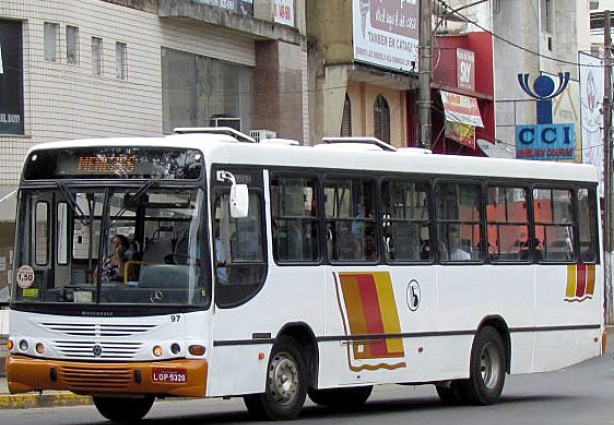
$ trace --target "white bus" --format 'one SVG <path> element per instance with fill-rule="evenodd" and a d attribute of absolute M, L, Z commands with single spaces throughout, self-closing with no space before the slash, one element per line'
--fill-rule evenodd
<path fill-rule="evenodd" d="M 599 213 L 596 169 L 584 165 L 436 155 L 419 150 L 397 149 L 370 138 L 330 139 L 311 148 L 280 140 L 257 144 L 244 135 L 222 129 L 184 129 L 168 137 L 55 142 L 34 147 L 27 155 L 19 188 L 7 372 L 10 392 L 62 390 L 91 395 L 101 415 L 118 422 L 136 421 L 146 415 L 156 397 L 243 397 L 249 412 L 268 419 L 295 419 L 308 396 L 320 405 L 357 407 L 366 401 L 375 384 L 434 384 L 443 403 L 493 404 L 500 398 L 506 375 L 556 370 L 601 354 L 604 325 Z"/>

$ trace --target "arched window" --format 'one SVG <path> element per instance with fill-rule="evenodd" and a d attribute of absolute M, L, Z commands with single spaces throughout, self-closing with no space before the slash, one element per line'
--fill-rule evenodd
<path fill-rule="evenodd" d="M 351 101 L 348 95 L 346 94 L 345 98 L 343 111 L 342 118 L 340 136 L 343 137 L 348 137 L 352 136 L 352 124 L 351 120 L 352 116 L 351 107 Z"/>
<path fill-rule="evenodd" d="M 374 115 L 374 119 L 375 123 L 374 128 L 375 137 L 387 143 L 390 143 L 390 109 L 387 101 L 382 95 L 378 95 L 375 102 Z"/>

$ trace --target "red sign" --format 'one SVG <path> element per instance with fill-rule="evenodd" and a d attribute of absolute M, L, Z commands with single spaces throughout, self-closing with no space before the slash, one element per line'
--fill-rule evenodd
<path fill-rule="evenodd" d="M 171 383 L 183 383 L 187 382 L 187 373 L 185 369 L 154 368 L 152 370 L 152 382 Z"/>
<path fill-rule="evenodd" d="M 475 85 L 475 54 L 473 51 L 457 48 L 456 52 L 457 62 L 457 87 L 473 91 L 474 91 Z"/>

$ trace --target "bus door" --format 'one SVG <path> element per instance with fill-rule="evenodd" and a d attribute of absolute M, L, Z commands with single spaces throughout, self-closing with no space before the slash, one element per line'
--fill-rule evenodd
<path fill-rule="evenodd" d="M 219 166 L 212 170 L 211 213 L 212 224 L 211 247 L 213 266 L 215 312 L 213 320 L 213 330 L 214 350 L 211 362 L 209 395 L 260 392 L 267 363 L 258 359 L 258 352 L 268 352 L 270 347 L 259 342 L 254 336 L 260 333 L 272 332 L 274 316 L 272 306 L 263 301 L 261 296 L 254 299 L 262 290 L 267 272 L 265 241 L 265 226 L 262 187 L 262 170 L 247 168 Z M 233 184 L 247 184 L 249 191 L 249 204 L 247 217 L 235 217 L 231 216 L 230 193 Z M 255 371 L 263 367 L 262 374 Z"/>

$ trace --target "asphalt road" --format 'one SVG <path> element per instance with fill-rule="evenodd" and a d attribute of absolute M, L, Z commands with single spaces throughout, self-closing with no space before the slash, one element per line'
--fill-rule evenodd
<path fill-rule="evenodd" d="M 317 424 L 334 422 L 338 425 L 386 424 L 437 425 L 455 424 L 487 425 L 518 424 L 594 425 L 614 424 L 614 365 L 611 348 L 604 357 L 593 359 L 561 371 L 541 374 L 508 376 L 500 404 L 484 407 L 463 406 L 459 407 L 445 407 L 441 406 L 433 386 L 395 386 L 389 385 L 377 387 L 364 408 L 358 412 L 340 412 L 308 404 L 295 424 Z M 151 411 L 141 423 L 148 425 L 247 424 L 255 424 L 244 407 L 241 399 L 214 400 L 191 400 L 157 401 Z M 97 413 L 93 406 L 42 408 L 22 410 L 17 409 L 0 411 L 0 424 L 64 425 L 89 424 L 110 424 Z"/>

